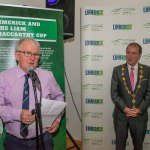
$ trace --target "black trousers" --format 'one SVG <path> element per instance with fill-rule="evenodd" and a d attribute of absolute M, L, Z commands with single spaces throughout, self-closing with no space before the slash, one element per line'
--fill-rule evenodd
<path fill-rule="evenodd" d="M 7 150 L 37 150 L 36 142 L 36 138 L 28 139 L 20 139 L 7 133 L 6 132 L 6 137 L 4 143 L 4 149 Z M 43 136 L 44 146 L 45 150 L 50 150 L 54 149 L 52 147 L 52 135 L 50 133 L 46 132 L 45 132 Z"/>
<path fill-rule="evenodd" d="M 134 148 L 134 150 L 143 150 L 143 143 L 145 136 L 147 128 L 147 124 L 146 120 L 145 122 L 139 117 L 134 117 L 136 118 L 131 117 L 127 117 L 129 118 L 125 121 L 125 120 L 114 119 L 114 125 L 116 136 L 116 150 L 125 150 L 126 148 L 126 144 L 128 136 L 128 131 L 130 131 L 131 136 Z"/>

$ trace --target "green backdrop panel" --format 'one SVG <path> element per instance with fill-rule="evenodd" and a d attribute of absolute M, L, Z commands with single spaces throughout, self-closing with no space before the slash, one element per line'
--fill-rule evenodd
<path fill-rule="evenodd" d="M 14 47 L 18 39 L 25 37 L 30 37 L 34 38 L 40 42 L 42 56 L 40 62 L 40 67 L 48 70 L 52 70 L 57 81 L 61 88 L 63 92 L 65 92 L 64 87 L 64 56 L 63 33 L 63 12 L 60 10 L 56 10 L 36 8 L 20 6 L 16 6 L 0 5 L 0 65 L 0 71 L 16 66 L 16 63 L 14 55 Z M 66 150 L 66 126 L 65 113 L 62 118 L 60 128 L 58 132 L 54 134 L 54 150 Z M 5 137 L 5 130 L 2 134 L 2 127 L 0 127 L 0 150 L 3 150 L 3 141 Z"/>

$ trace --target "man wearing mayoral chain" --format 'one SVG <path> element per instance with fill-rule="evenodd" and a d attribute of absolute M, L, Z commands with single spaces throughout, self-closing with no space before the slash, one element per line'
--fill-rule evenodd
<path fill-rule="evenodd" d="M 142 53 L 142 48 L 139 44 L 134 42 L 129 44 L 126 49 L 126 56 L 127 62 L 124 64 L 114 67 L 112 76 L 111 85 L 111 97 L 113 101 L 115 106 L 114 111 L 114 126 L 116 137 L 116 150 L 125 150 L 126 148 L 126 143 L 128 136 L 128 129 L 130 132 L 134 148 L 134 150 L 143 150 L 143 143 L 145 136 L 147 128 L 148 117 L 148 113 L 147 111 L 150 104 L 150 67 L 139 63 Z"/>

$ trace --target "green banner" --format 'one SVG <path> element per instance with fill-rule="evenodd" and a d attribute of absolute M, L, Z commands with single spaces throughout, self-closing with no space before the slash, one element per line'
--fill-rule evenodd
<path fill-rule="evenodd" d="M 46 19 L 22 17 L 18 17 L 12 16 L 14 17 L 4 16 L 0 16 L 0 39 L 5 39 L 3 40 L 12 39 L 17 39 L 25 37 L 29 37 L 34 38 L 37 40 L 42 41 L 55 41 L 56 43 L 57 37 L 57 24 L 56 20 L 52 19 Z M 48 30 L 45 30 L 46 29 Z"/>
<path fill-rule="evenodd" d="M 63 30 L 63 12 L 59 10 L 44 9 L 38 8 L 34 8 L 22 6 L 10 6 L 0 5 L 0 65 L 0 71 L 2 71 L 12 67 L 16 66 L 16 62 L 14 52 L 15 52 L 14 48 L 16 43 L 18 39 L 25 37 L 31 37 L 36 39 L 40 43 L 42 56 L 40 62 L 40 66 L 41 68 L 53 71 L 55 77 L 63 92 L 65 92 L 64 87 L 64 53 Z M 54 139 L 54 150 L 66 150 L 66 126 L 65 113 L 61 121 L 60 127 L 58 132 L 53 135 Z M 0 120 L 0 150 L 3 150 L 3 143 L 5 136 L 5 129 L 4 131 Z"/>

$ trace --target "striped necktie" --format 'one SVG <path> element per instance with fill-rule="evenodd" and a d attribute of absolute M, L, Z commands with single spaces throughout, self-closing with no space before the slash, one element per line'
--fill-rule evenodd
<path fill-rule="evenodd" d="M 29 75 L 25 75 L 25 79 L 24 86 L 23 96 L 22 109 L 29 109 L 29 86 L 28 81 Z M 21 135 L 25 138 L 28 134 L 28 125 L 27 125 L 23 123 L 21 123 L 20 132 Z"/>

